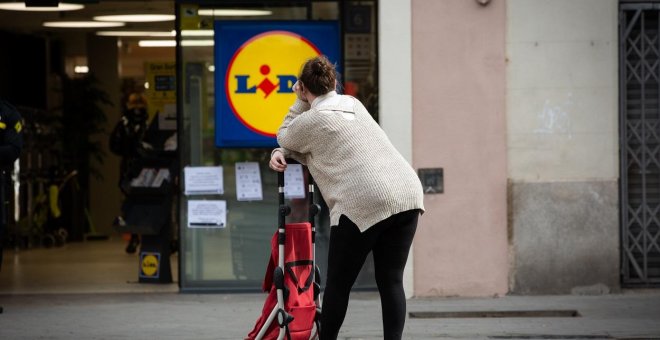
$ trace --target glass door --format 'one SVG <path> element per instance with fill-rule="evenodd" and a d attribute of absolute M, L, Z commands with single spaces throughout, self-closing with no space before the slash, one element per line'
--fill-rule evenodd
<path fill-rule="evenodd" d="M 256 23 L 264 21 L 339 21 L 347 7 L 354 8 L 364 17 L 375 18 L 375 1 L 340 4 L 336 1 L 269 1 L 266 7 L 260 2 L 240 1 L 240 8 L 235 7 L 236 2 L 208 1 L 178 1 L 177 6 L 177 64 L 179 128 L 179 146 L 181 167 L 222 166 L 224 187 L 223 194 L 201 195 L 185 195 L 182 175 L 179 213 L 181 243 L 180 260 L 180 283 L 182 291 L 217 291 L 260 290 L 270 252 L 270 240 L 277 227 L 277 175 L 267 166 L 272 147 L 259 148 L 217 147 L 215 141 L 216 91 L 224 91 L 223 85 L 216 85 L 216 55 L 214 31 L 215 21 L 242 21 Z M 346 22 L 341 22 L 341 48 L 344 91 L 360 98 L 377 118 L 376 54 L 375 19 L 365 23 L 358 19 L 360 28 L 346 30 Z M 194 200 L 226 201 L 226 225 L 220 228 L 188 228 L 188 204 Z M 262 191 L 262 200 L 245 201 L 237 199 L 236 184 L 236 163 L 257 162 Z M 323 209 L 317 221 L 316 255 L 318 264 L 324 277 L 330 228 L 327 208 L 316 194 Z M 374 289 L 373 263 L 369 259 L 355 285 L 356 289 Z M 286 222 L 306 221 L 307 206 L 304 198 L 289 201 L 294 211 Z"/>

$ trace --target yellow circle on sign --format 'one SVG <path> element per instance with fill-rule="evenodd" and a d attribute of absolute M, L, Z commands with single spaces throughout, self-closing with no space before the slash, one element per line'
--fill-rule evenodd
<path fill-rule="evenodd" d="M 296 98 L 292 88 L 303 63 L 309 59 L 320 55 L 318 48 L 300 35 L 286 31 L 271 31 L 257 35 L 242 45 L 237 51 L 230 62 L 226 73 L 225 88 L 228 101 L 236 117 L 247 127 L 251 130 L 262 135 L 274 137 L 288 110 Z"/>
<path fill-rule="evenodd" d="M 156 256 L 152 255 L 146 255 L 142 258 L 142 262 L 141 265 L 142 271 L 145 276 L 153 276 L 157 273 L 158 269 L 158 259 Z"/>

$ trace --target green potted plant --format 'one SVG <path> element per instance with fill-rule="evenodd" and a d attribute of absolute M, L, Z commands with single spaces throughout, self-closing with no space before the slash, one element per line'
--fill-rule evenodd
<path fill-rule="evenodd" d="M 107 93 L 99 88 L 99 81 L 91 74 L 90 74 L 80 77 L 71 78 L 66 76 L 62 76 L 61 88 L 62 104 L 59 111 L 57 128 L 62 152 L 62 163 L 64 168 L 77 171 L 77 185 L 79 189 L 73 203 L 74 209 L 73 223 L 80 225 L 72 226 L 77 232 L 70 236 L 72 240 L 82 240 L 84 233 L 89 232 L 94 232 L 88 213 L 90 177 L 103 178 L 98 166 L 102 164 L 106 155 L 102 147 L 102 142 L 93 137 L 104 132 L 104 128 L 107 118 L 103 109 L 105 105 L 112 105 Z M 88 225 L 84 227 L 86 221 Z"/>

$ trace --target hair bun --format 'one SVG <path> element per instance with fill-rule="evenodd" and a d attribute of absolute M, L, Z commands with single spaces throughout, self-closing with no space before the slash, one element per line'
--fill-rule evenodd
<path fill-rule="evenodd" d="M 312 72 L 314 75 L 321 76 L 327 74 L 328 68 L 327 70 L 327 65 L 324 64 L 322 60 L 318 59 L 312 63 Z"/>
<path fill-rule="evenodd" d="M 335 66 L 325 56 L 321 55 L 309 60 L 304 64 L 299 78 L 301 81 L 310 92 L 316 95 L 321 95 L 333 90 L 335 88 L 336 76 Z"/>

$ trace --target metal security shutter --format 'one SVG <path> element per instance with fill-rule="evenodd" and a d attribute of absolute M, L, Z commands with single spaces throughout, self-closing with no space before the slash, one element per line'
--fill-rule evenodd
<path fill-rule="evenodd" d="M 621 202 L 622 282 L 624 286 L 651 286 L 660 284 L 660 37 L 660 4 L 647 3 L 643 4 L 620 4 L 620 11 L 620 132 L 621 154 Z"/>

